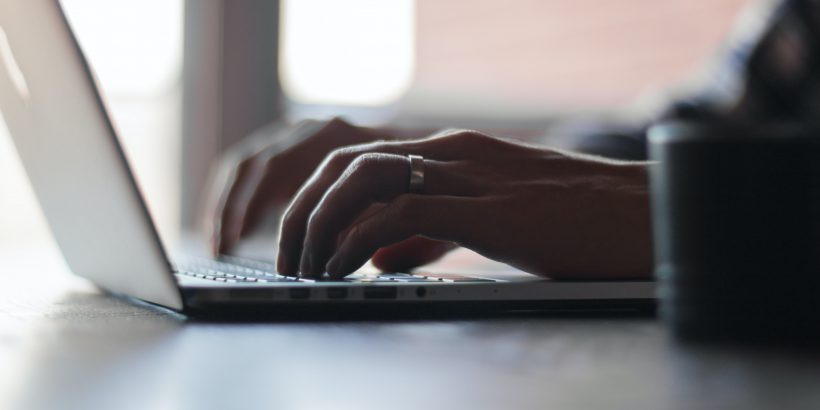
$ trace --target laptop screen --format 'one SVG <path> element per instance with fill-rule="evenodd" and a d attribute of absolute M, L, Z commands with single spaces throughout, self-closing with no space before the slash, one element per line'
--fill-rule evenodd
<path fill-rule="evenodd" d="M 181 299 L 163 249 L 128 166 L 90 70 L 56 0 L 36 2 L 2 2 L 0 9 L 0 107 L 22 162 L 50 228 L 70 268 L 76 273 L 113 292 L 122 293 L 176 309 L 182 309 Z"/>

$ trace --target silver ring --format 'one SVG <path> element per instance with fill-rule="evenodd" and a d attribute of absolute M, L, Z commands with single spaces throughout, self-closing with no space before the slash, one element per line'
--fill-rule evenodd
<path fill-rule="evenodd" d="M 425 184 L 425 180 L 424 157 L 417 155 L 408 155 L 410 170 L 409 182 L 408 187 L 408 192 L 412 194 L 420 194 L 424 193 Z"/>

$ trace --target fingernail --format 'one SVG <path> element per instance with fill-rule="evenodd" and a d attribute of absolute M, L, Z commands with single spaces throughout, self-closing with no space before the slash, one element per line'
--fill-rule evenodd
<path fill-rule="evenodd" d="M 312 259 L 309 255 L 309 250 L 305 249 L 302 255 L 300 265 L 300 272 L 308 276 L 312 275 L 311 266 L 311 259 Z"/>
<path fill-rule="evenodd" d="M 283 275 L 288 275 L 291 273 L 287 262 L 285 257 L 280 256 L 277 261 L 277 272 Z"/>

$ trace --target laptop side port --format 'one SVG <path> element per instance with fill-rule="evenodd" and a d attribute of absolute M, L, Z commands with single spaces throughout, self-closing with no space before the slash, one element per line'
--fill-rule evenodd
<path fill-rule="evenodd" d="M 364 288 L 364 299 L 395 299 L 397 296 L 397 288 L 392 286 L 369 286 Z"/>
<path fill-rule="evenodd" d="M 348 294 L 348 289 L 341 287 L 329 287 L 326 291 L 326 295 L 328 299 L 346 299 Z"/>
<path fill-rule="evenodd" d="M 291 299 L 309 299 L 310 297 L 310 290 L 309 288 L 299 287 L 295 287 L 290 289 L 289 290 L 289 295 Z"/>

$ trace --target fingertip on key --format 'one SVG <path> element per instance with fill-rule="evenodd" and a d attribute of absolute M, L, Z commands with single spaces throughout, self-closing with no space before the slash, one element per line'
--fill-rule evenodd
<path fill-rule="evenodd" d="M 280 255 L 277 259 L 277 263 L 276 265 L 278 273 L 279 273 L 286 276 L 291 276 L 292 272 L 290 271 L 289 267 L 282 256 Z"/>
<path fill-rule="evenodd" d="M 299 270 L 304 276 L 309 277 L 313 276 L 312 268 L 310 263 L 312 259 L 308 256 L 308 252 L 306 249 L 302 254 L 300 263 Z"/>
<path fill-rule="evenodd" d="M 328 274 L 333 278 L 338 278 L 344 276 L 341 270 L 341 268 L 343 265 L 341 258 L 337 256 L 333 256 L 327 264 L 325 268 Z"/>
<path fill-rule="evenodd" d="M 212 250 L 214 254 L 213 257 L 217 257 L 220 255 L 224 254 L 228 251 L 228 247 L 225 240 L 217 240 Z"/>
<path fill-rule="evenodd" d="M 277 267 L 279 273 L 285 276 L 296 277 L 300 275 L 299 271 L 298 266 L 293 265 L 287 258 L 282 258 L 278 260 Z"/>
<path fill-rule="evenodd" d="M 209 248 L 212 257 L 217 257 L 219 253 L 220 245 L 217 239 L 213 238 L 210 241 L 210 250 Z"/>

